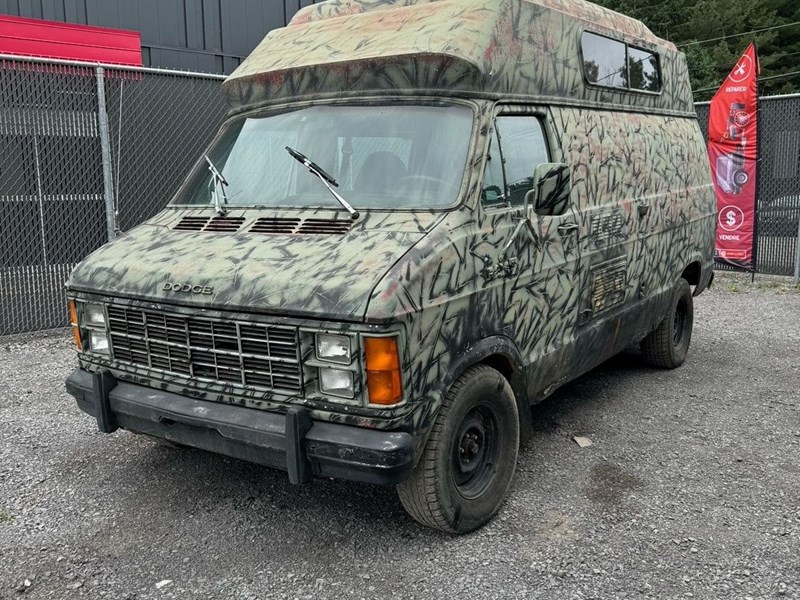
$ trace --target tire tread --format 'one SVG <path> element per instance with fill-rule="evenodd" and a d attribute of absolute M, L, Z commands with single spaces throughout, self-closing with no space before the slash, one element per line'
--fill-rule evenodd
<path fill-rule="evenodd" d="M 673 312 L 676 301 L 681 295 L 689 293 L 689 312 L 693 311 L 691 300 L 691 289 L 687 280 L 681 278 L 677 284 L 674 298 L 670 305 L 670 311 L 661 322 L 657 328 L 642 340 L 640 347 L 643 359 L 649 364 L 656 367 L 668 369 L 673 369 L 679 366 L 684 362 L 685 356 L 676 356 L 673 339 Z M 691 336 L 693 316 L 689 320 L 689 330 L 687 335 Z"/>
<path fill-rule="evenodd" d="M 426 451 L 409 479 L 397 486 L 398 494 L 402 504 L 411 517 L 421 524 L 450 533 L 460 532 L 450 524 L 441 507 L 437 493 L 436 458 L 434 454 Z M 471 367 L 453 384 L 444 399 L 428 439 L 428 446 L 443 438 L 446 418 L 454 402 L 474 380 L 484 377 L 503 376 L 487 365 L 478 364 Z"/>

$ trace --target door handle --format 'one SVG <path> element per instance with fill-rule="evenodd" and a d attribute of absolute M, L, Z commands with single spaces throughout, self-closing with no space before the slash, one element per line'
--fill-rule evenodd
<path fill-rule="evenodd" d="M 579 227 L 577 223 L 565 223 L 557 227 L 558 232 L 563 236 L 570 235 L 578 232 Z"/>

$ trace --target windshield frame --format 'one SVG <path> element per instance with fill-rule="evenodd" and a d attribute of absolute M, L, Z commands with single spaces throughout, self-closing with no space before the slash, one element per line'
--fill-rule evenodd
<path fill-rule="evenodd" d="M 218 142 L 228 129 L 239 121 L 252 117 L 269 117 L 318 106 L 339 106 L 362 107 L 389 106 L 433 106 L 437 107 L 460 106 L 469 108 L 472 112 L 472 125 L 458 191 L 453 202 L 442 206 L 387 208 L 389 207 L 355 207 L 361 213 L 440 213 L 453 211 L 461 207 L 467 200 L 467 194 L 471 175 L 469 166 L 473 164 L 480 140 L 479 132 L 481 111 L 477 102 L 469 99 L 449 97 L 413 96 L 392 97 L 380 96 L 366 96 L 362 98 L 348 98 L 285 103 L 277 106 L 261 107 L 228 116 L 223 122 L 211 141 L 200 154 L 171 198 L 165 208 L 172 209 L 206 209 L 215 210 L 213 204 L 200 204 L 178 203 L 176 199 L 185 195 L 197 172 L 206 168 L 204 158 Z M 299 211 L 344 210 L 331 196 L 329 200 L 316 205 L 299 206 L 288 204 L 266 205 L 225 205 L 228 211 L 274 210 L 278 211 L 295 210 Z"/>

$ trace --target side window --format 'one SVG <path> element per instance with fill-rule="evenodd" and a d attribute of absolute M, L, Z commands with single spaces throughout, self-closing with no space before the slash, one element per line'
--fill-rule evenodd
<path fill-rule="evenodd" d="M 661 89 L 660 74 L 658 60 L 656 55 L 650 52 L 633 47 L 629 47 L 629 57 L 630 89 L 657 92 Z"/>
<path fill-rule="evenodd" d="M 582 44 L 584 68 L 587 80 L 591 83 L 608 87 L 626 87 L 627 70 L 626 63 L 626 47 L 624 43 L 594 34 L 586 32 L 582 38 Z"/>
<path fill-rule="evenodd" d="M 496 129 L 499 134 L 500 143 L 504 160 L 506 188 L 509 203 L 514 206 L 523 205 L 525 196 L 533 187 L 533 174 L 535 169 L 539 164 L 549 162 L 547 147 L 540 119 L 534 116 L 502 116 L 497 118 Z"/>
<path fill-rule="evenodd" d="M 661 88 L 661 75 L 658 54 L 629 45 L 623 42 L 589 32 L 583 32 L 581 41 L 583 60 L 583 68 L 586 80 L 595 85 L 633 91 L 659 92 Z"/>

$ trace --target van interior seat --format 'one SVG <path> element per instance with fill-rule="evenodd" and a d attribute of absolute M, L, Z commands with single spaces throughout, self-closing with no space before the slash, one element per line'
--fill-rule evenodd
<path fill-rule="evenodd" d="M 408 175 L 407 167 L 403 161 L 394 153 L 386 151 L 377 151 L 367 157 L 355 181 L 354 190 L 365 193 L 380 193 L 393 189 L 397 182 Z"/>

